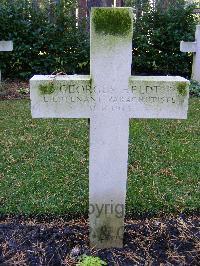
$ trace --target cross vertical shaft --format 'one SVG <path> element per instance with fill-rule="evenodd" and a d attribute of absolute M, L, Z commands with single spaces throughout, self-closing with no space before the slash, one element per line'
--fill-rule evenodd
<path fill-rule="evenodd" d="M 192 76 L 193 79 L 199 81 L 200 83 L 200 25 L 197 25 L 196 29 L 195 38 L 197 43 L 196 48 L 196 53 L 194 54 L 193 71 L 192 70 L 193 74 L 193 78 Z"/>
<path fill-rule="evenodd" d="M 196 28 L 195 38 L 195 42 L 187 42 L 181 41 L 180 46 L 180 51 L 183 52 L 190 52 L 194 53 L 193 59 L 192 74 L 192 79 L 196 80 L 196 81 L 200 82 L 200 25 L 197 25 Z"/>
<path fill-rule="evenodd" d="M 90 193 L 90 235 L 91 245 L 100 248 L 118 247 L 122 247 L 123 243 L 123 231 L 125 207 L 127 172 L 128 146 L 129 118 L 120 110 L 121 106 L 112 106 L 110 114 L 106 110 L 109 105 L 109 98 L 111 94 L 119 97 L 123 90 L 128 88 L 128 80 L 131 74 L 132 48 L 132 16 L 131 9 L 115 9 L 118 13 L 130 17 L 130 24 L 120 32 L 118 24 L 118 33 L 114 32 L 115 29 L 110 28 L 109 13 L 110 8 L 106 8 L 104 13 L 102 9 L 93 9 L 91 19 L 91 75 L 96 94 L 96 111 L 91 119 L 90 126 L 90 165 L 89 169 L 90 175 L 89 181 Z M 101 23 L 107 19 L 108 28 L 101 31 Z M 102 15 L 106 16 L 102 19 Z"/>

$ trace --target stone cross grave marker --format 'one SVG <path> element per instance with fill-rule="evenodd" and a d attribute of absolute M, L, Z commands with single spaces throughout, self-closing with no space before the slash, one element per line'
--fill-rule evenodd
<path fill-rule="evenodd" d="M 196 81 L 200 82 L 200 25 L 197 25 L 196 28 L 195 38 L 195 42 L 187 42 L 181 41 L 180 46 L 180 51 L 183 52 L 189 52 L 194 53 L 193 63 L 192 72 L 192 79 L 196 80 Z"/>
<path fill-rule="evenodd" d="M 187 118 L 188 100 L 188 89 L 189 83 L 185 78 L 168 76 L 154 77 L 131 76 L 132 48 L 133 16 L 132 8 L 93 8 L 91 15 L 91 49 L 90 58 L 91 71 L 90 76 L 76 75 L 70 76 L 66 75 L 60 76 L 35 76 L 30 80 L 31 90 L 31 106 L 33 118 L 90 118 L 90 145 L 89 168 L 89 200 L 90 244 L 98 248 L 123 247 L 124 220 L 127 178 L 129 123 L 129 118 L 168 118 L 183 119 Z"/>
<path fill-rule="evenodd" d="M 14 50 L 13 49 L 13 42 L 11 41 L 0 41 L 0 52 L 5 52 Z M 0 83 L 1 81 L 1 69 L 0 71 Z"/>

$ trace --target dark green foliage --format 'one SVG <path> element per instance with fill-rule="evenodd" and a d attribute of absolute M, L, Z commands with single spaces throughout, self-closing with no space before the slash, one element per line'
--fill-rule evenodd
<path fill-rule="evenodd" d="M 14 51 L 10 53 L 0 53 L 0 67 L 3 71 L 3 75 L 8 77 L 27 78 L 35 74 L 49 74 L 55 71 L 63 71 L 68 74 L 79 73 L 83 73 L 88 70 L 89 50 L 89 39 L 85 30 L 78 29 L 76 25 L 75 12 L 75 5 L 68 1 L 60 1 L 60 3 L 54 11 L 54 17 L 49 20 L 49 14 L 46 9 L 40 9 L 36 12 L 32 9 L 32 5 L 27 1 L 16 0 L 12 2 L 12 5 L 5 0 L 5 3 L 0 5 L 0 40 L 13 40 L 14 44 Z M 65 7 L 63 6 L 63 2 L 65 2 Z"/>
<path fill-rule="evenodd" d="M 194 80 L 191 80 L 190 83 L 190 93 L 191 95 L 196 97 L 200 97 L 200 83 Z"/>
<path fill-rule="evenodd" d="M 62 71 L 68 74 L 89 74 L 89 37 L 83 22 L 81 28 L 76 26 L 75 11 L 75 5 L 76 1 L 68 0 L 61 0 L 58 5 L 50 10 L 44 6 L 34 11 L 29 0 L 21 0 L 9 1 L 1 0 L 0 11 L 0 40 L 14 40 L 14 52 L 0 52 L 0 69 L 2 69 L 3 77 L 19 78 L 23 79 L 28 78 L 35 74 L 50 74 L 55 71 Z M 178 5 L 171 7 L 165 11 L 153 9 L 145 0 L 139 9 L 135 10 L 137 19 L 134 29 L 133 56 L 133 72 L 137 73 L 154 74 L 166 74 L 181 75 L 186 77 L 190 77 L 192 65 L 192 54 L 180 53 L 180 40 L 190 41 L 194 41 L 195 23 L 192 13 L 192 7 L 185 7 L 180 3 L 183 1 L 177 1 Z"/>
<path fill-rule="evenodd" d="M 180 4 L 176 6 L 170 6 L 166 11 L 158 10 L 153 10 L 150 6 L 143 15 L 138 18 L 134 32 L 133 38 L 134 50 L 134 63 L 133 70 L 137 73 L 179 75 L 190 77 L 191 73 L 192 59 L 192 55 L 180 52 L 180 40 L 189 41 L 194 41 L 195 31 L 195 20 L 192 14 L 193 6 L 185 7 Z"/>

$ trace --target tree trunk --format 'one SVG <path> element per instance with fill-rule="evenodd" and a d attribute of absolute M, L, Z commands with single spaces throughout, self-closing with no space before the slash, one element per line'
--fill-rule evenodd
<path fill-rule="evenodd" d="M 84 22 L 87 16 L 87 0 L 79 0 L 78 3 L 78 25 L 80 25 L 81 27 L 83 20 Z"/>
<path fill-rule="evenodd" d="M 87 9 L 88 7 L 87 12 L 88 26 L 87 28 L 89 32 L 89 26 L 90 22 L 89 24 L 90 18 L 90 12 L 92 7 L 111 7 L 113 4 L 113 0 L 87 0 Z"/>
<path fill-rule="evenodd" d="M 107 7 L 112 6 L 113 2 L 113 0 L 88 0 L 87 3 L 89 9 L 91 9 L 91 7 Z"/>
<path fill-rule="evenodd" d="M 124 5 L 124 1 L 122 0 L 116 0 L 116 6 L 119 7 L 125 6 Z"/>

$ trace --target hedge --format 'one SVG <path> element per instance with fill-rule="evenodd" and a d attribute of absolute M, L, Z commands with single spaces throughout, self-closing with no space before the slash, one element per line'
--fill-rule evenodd
<path fill-rule="evenodd" d="M 62 71 L 69 74 L 78 73 L 84 73 L 89 71 L 89 39 L 88 34 L 83 25 L 82 28 L 76 28 L 75 9 L 74 5 L 69 2 L 67 8 L 60 4 L 55 11 L 55 21 L 49 21 L 48 11 L 44 9 L 39 10 L 36 12 L 32 9 L 32 5 L 27 1 L 16 0 L 10 5 L 6 3 L 0 6 L 0 39 L 13 40 L 14 44 L 14 51 L 10 53 L 0 53 L 0 67 L 4 73 L 5 76 L 15 78 L 28 78 L 34 74 L 49 74 L 55 71 Z"/>
<path fill-rule="evenodd" d="M 89 73 L 89 35 L 87 31 L 86 23 L 83 22 L 78 29 L 75 15 L 75 6 L 71 0 L 60 1 L 54 11 L 54 19 L 49 20 L 49 14 L 45 8 L 34 11 L 29 0 L 16 0 L 11 2 L 2 0 L 0 7 L 0 40 L 13 40 L 14 44 L 14 51 L 8 53 L 0 52 L 0 67 L 4 77 L 26 79 L 30 78 L 33 74 L 49 74 L 55 71 L 61 71 L 70 74 L 84 74 Z M 133 44 L 133 72 L 143 74 L 163 74 L 182 75 L 189 78 L 191 71 L 192 55 L 181 53 L 179 49 L 179 44 L 181 40 L 190 41 L 194 41 L 195 23 L 195 19 L 192 13 L 194 7 L 185 7 L 182 5 L 178 7 L 171 7 L 165 11 L 154 10 L 149 7 L 135 22 Z"/>
<path fill-rule="evenodd" d="M 144 15 L 138 18 L 134 32 L 134 36 L 133 40 L 134 46 L 134 67 L 136 73 L 143 73 L 176 75 L 181 75 L 187 77 L 191 76 L 192 62 L 192 54 L 184 53 L 180 52 L 180 40 L 189 41 L 194 41 L 195 35 L 195 27 L 196 23 L 193 11 L 194 6 L 185 7 L 184 5 L 179 5 L 177 6 L 170 6 L 166 11 L 149 9 Z"/>

